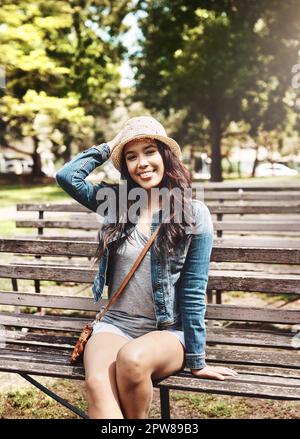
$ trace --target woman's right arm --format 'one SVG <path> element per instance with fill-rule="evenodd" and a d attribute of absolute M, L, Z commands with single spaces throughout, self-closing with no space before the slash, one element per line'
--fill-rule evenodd
<path fill-rule="evenodd" d="M 111 141 L 87 149 L 78 154 L 70 161 L 65 164 L 56 174 L 56 180 L 60 187 L 72 197 L 81 204 L 93 211 L 96 212 L 98 205 L 96 197 L 98 190 L 105 186 L 102 182 L 95 185 L 85 179 L 96 167 L 97 167 L 103 164 L 109 157 L 114 146 Z"/>

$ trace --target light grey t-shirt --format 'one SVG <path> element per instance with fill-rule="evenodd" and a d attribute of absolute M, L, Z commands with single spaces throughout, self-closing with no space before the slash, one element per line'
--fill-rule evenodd
<path fill-rule="evenodd" d="M 113 324 L 134 338 L 145 334 L 150 331 L 156 330 L 156 320 L 153 295 L 151 275 L 151 254 L 149 249 L 139 266 L 131 278 L 129 282 L 121 294 L 102 318 L 100 322 L 104 322 Z M 108 293 L 109 299 L 114 294 L 134 264 L 138 256 L 144 247 L 149 238 L 142 232 L 136 226 L 128 239 L 118 248 L 114 258 L 112 270 L 111 283 Z M 104 305 L 100 310 L 104 310 Z"/>

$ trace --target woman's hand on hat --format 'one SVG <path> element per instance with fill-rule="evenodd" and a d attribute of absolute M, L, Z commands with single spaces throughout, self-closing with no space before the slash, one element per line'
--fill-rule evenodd
<path fill-rule="evenodd" d="M 122 136 L 122 132 L 120 132 L 110 141 L 106 142 L 109 147 L 111 152 L 112 152 L 115 147 L 121 142 Z"/>
<path fill-rule="evenodd" d="M 204 368 L 200 369 L 192 369 L 191 371 L 192 375 L 193 375 L 199 378 L 207 378 L 220 380 L 224 380 L 226 376 L 237 376 L 238 374 L 237 372 L 232 369 L 225 367 L 210 366 L 206 365 Z"/>

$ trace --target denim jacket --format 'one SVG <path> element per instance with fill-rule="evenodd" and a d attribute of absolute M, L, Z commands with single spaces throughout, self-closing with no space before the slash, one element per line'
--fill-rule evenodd
<path fill-rule="evenodd" d="M 213 240 L 213 227 L 210 212 L 204 203 L 198 200 L 192 200 L 192 210 L 195 222 L 192 233 L 183 240 L 176 248 L 174 253 L 167 256 L 162 260 L 157 259 L 153 250 L 153 245 L 150 249 L 152 286 L 157 329 L 161 330 L 175 327 L 184 331 L 185 343 L 185 366 L 191 369 L 202 369 L 205 365 L 205 351 L 206 331 L 205 327 L 206 291 L 210 258 Z M 85 150 L 78 154 L 69 162 L 64 165 L 56 174 L 56 181 L 70 196 L 89 209 L 96 212 L 99 203 L 96 197 L 97 191 L 105 185 L 101 183 L 95 185 L 85 179 L 94 169 L 104 163 L 110 157 L 110 150 L 106 142 Z M 104 254 L 100 259 L 98 271 L 94 280 L 92 289 L 96 303 L 101 299 L 105 285 L 109 284 L 109 268 L 110 255 L 107 248 Z M 152 214 L 151 235 L 160 222 L 161 216 L 159 211 Z"/>

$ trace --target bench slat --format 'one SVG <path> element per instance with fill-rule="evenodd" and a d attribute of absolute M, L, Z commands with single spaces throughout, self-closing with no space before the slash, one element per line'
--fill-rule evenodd
<path fill-rule="evenodd" d="M 298 220 L 292 221 L 288 220 L 282 221 L 272 221 L 264 220 L 258 221 L 242 220 L 237 221 L 213 221 L 215 231 L 221 230 L 224 231 L 238 231 L 242 232 L 246 231 L 253 232 L 284 232 L 285 234 L 289 234 L 292 232 L 300 232 L 300 223 Z"/>
<path fill-rule="evenodd" d="M 267 247 L 258 248 L 254 247 L 241 248 L 227 242 L 226 245 L 221 243 L 216 238 L 212 252 L 211 260 L 218 262 L 248 262 L 258 263 L 256 262 L 266 263 L 289 264 L 300 264 L 300 248 L 277 248 L 271 250 Z M 36 255 L 63 256 L 93 257 L 96 252 L 98 244 L 95 242 L 86 242 L 58 241 L 54 242 L 50 239 L 46 240 L 35 240 L 31 239 L 0 239 L 0 252 L 13 253 L 23 253 Z"/>
<path fill-rule="evenodd" d="M 216 270 L 210 270 L 209 275 L 208 290 L 237 291 L 250 291 L 275 293 L 300 294 L 300 276 L 289 274 L 272 274 L 260 272 L 255 273 L 244 271 Z M 95 277 L 98 269 L 78 268 L 74 267 L 66 268 L 58 265 L 57 267 L 50 267 L 31 265 L 5 265 L 0 264 L 0 277 L 13 279 L 42 280 L 46 280 L 64 282 L 93 283 Z"/>
<path fill-rule="evenodd" d="M 196 388 L 200 392 L 219 394 L 222 394 L 238 396 L 251 396 L 261 398 L 289 400 L 300 400 L 300 389 L 291 385 L 282 386 L 278 385 L 278 387 L 274 381 L 274 385 L 270 385 L 255 383 L 239 383 L 237 378 L 228 378 L 224 381 L 207 380 L 194 378 L 170 377 L 165 379 L 158 384 L 159 388 L 167 387 L 171 389 L 190 391 L 194 392 Z"/>
<path fill-rule="evenodd" d="M 253 221 L 240 219 L 239 221 L 230 220 L 220 221 L 213 221 L 215 231 L 216 230 L 230 231 L 269 232 L 283 232 L 287 233 L 296 232 L 300 232 L 300 224 L 297 220 L 271 221 L 267 220 Z M 63 228 L 68 229 L 91 230 L 98 230 L 100 226 L 100 222 L 91 219 L 89 220 L 46 220 L 16 220 L 16 227 L 23 228 Z"/>
<path fill-rule="evenodd" d="M 219 328 L 213 328 L 209 327 L 207 330 L 207 344 L 219 344 L 249 346 L 271 347 L 292 349 L 291 343 L 291 339 L 294 333 L 289 332 L 278 334 L 274 331 L 273 332 L 264 330 L 265 331 L 246 330 L 242 328 L 234 330 L 229 329 L 225 327 Z M 32 345 L 64 347 L 73 347 L 77 339 L 76 336 L 67 336 L 53 335 L 28 332 L 16 331 L 2 329 L 2 340 L 9 341 L 10 343 Z"/>
<path fill-rule="evenodd" d="M 11 326 L 24 328 L 41 329 L 46 329 L 56 331 L 76 332 L 80 332 L 85 324 L 90 323 L 92 318 L 83 318 L 63 316 L 44 316 L 28 314 L 21 314 L 17 313 L 15 314 L 7 312 L 1 312 L 0 317 L 0 325 L 7 326 Z"/>
<path fill-rule="evenodd" d="M 191 375 L 189 377 L 183 374 L 178 374 L 153 383 L 158 387 L 168 387 L 172 389 L 193 391 L 197 390 L 203 392 L 223 394 L 228 394 L 238 396 L 250 396 L 280 399 L 300 399 L 300 389 L 298 384 L 300 380 L 277 377 L 273 377 L 271 384 L 266 376 L 257 376 L 252 380 L 249 374 L 239 375 L 236 377 L 230 377 L 223 381 L 193 378 Z M 48 356 L 36 353 L 34 357 L 27 352 L 6 351 L 5 355 L 0 355 L 0 369 L 1 371 L 5 361 L 5 370 L 14 371 L 21 371 L 49 376 L 63 376 L 81 379 L 83 378 L 83 368 L 79 366 L 72 366 L 68 365 L 69 357 L 65 357 L 52 355 Z"/>
<path fill-rule="evenodd" d="M 208 289 L 212 290 L 231 291 L 249 291 L 271 293 L 275 293 L 300 294 L 300 279 L 298 275 L 284 274 L 272 274 L 260 272 L 233 271 L 225 270 L 210 270 L 208 284 Z"/>
<path fill-rule="evenodd" d="M 277 238 L 273 238 L 258 236 L 251 236 L 237 237 L 231 236 L 230 238 L 228 237 L 221 238 L 215 237 L 214 241 L 214 245 L 220 247 L 227 247 L 231 246 L 240 248 L 241 247 L 261 248 L 266 249 L 273 248 L 277 250 L 278 249 L 286 248 L 291 249 L 300 249 L 300 239 L 296 239 L 296 237 L 293 239 L 283 237 Z"/>
<path fill-rule="evenodd" d="M 297 352 L 293 353 L 283 353 L 275 351 L 271 349 L 266 350 L 249 348 L 221 348 L 208 346 L 206 350 L 206 358 L 208 363 L 221 362 L 225 363 L 229 365 L 232 364 L 263 365 L 275 367 L 288 367 L 298 369 L 299 373 L 299 356 Z M 56 349 L 47 346 L 42 347 L 18 345 L 14 344 L 12 348 L 0 348 L 1 357 L 4 356 L 11 358 L 19 355 L 26 356 L 27 361 L 39 361 L 64 364 L 67 360 L 68 363 L 72 349 L 61 347 Z"/>
<path fill-rule="evenodd" d="M 252 307 L 244 307 L 233 305 L 219 305 L 207 304 L 206 318 L 212 320 L 255 322 L 277 323 L 284 324 L 297 324 L 300 320 L 300 310 L 277 309 Z M 24 297 L 19 300 L 20 294 L 16 292 L 6 295 L 1 292 L 1 296 L 6 298 L 2 303 L 11 304 L 12 301 L 20 306 L 27 304 L 27 306 L 36 306 L 40 305 L 46 307 L 52 308 L 88 311 L 97 312 L 101 306 L 108 302 L 104 299 L 95 305 L 91 299 L 77 297 L 68 299 L 66 297 L 51 299 L 51 296 L 45 300 L 37 298 L 26 302 Z M 45 324 L 50 319 L 54 321 L 60 319 L 61 322 L 65 321 L 65 317 L 61 316 L 57 317 L 53 316 L 37 316 L 34 314 L 21 314 L 6 312 L 0 312 L 0 324 L 5 325 L 10 325 L 36 327 L 36 325 Z M 67 323 L 69 329 L 72 324 L 72 318 L 67 318 Z M 78 328 L 76 319 L 74 318 L 75 323 L 72 329 Z M 10 300 L 10 295 L 15 300 Z M 40 293 L 35 296 L 42 296 Z M 44 318 L 45 322 L 40 319 Z"/>
<path fill-rule="evenodd" d="M 300 213 L 300 205 L 299 200 L 289 203 L 275 204 L 269 204 L 265 202 L 260 205 L 254 204 L 256 205 L 219 205 L 221 204 L 216 205 L 209 203 L 206 204 L 211 214 L 216 214 L 220 213 L 225 214 L 269 214 L 285 214 L 283 215 Z"/>
<path fill-rule="evenodd" d="M 295 350 L 296 352 L 289 351 L 289 353 L 275 350 L 267 349 L 250 348 L 248 349 L 240 347 L 236 349 L 232 348 L 221 348 L 208 346 L 206 350 L 207 361 L 214 362 L 219 362 L 247 364 L 254 364 L 278 367 L 291 367 L 299 369 L 299 353 Z"/>

